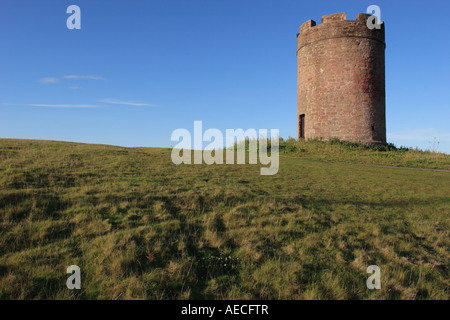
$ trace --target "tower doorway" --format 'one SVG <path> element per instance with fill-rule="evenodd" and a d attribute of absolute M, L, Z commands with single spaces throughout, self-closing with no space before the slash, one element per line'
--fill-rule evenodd
<path fill-rule="evenodd" d="M 305 114 L 303 114 L 299 116 L 299 138 L 301 139 L 305 139 Z"/>

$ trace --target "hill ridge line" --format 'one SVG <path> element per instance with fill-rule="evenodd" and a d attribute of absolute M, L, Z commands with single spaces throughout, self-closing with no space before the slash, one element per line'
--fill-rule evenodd
<path fill-rule="evenodd" d="M 448 169 L 443 169 L 435 168 L 437 169 L 429 168 L 410 167 L 398 166 L 378 165 L 374 164 L 354 163 L 348 162 L 344 162 L 329 160 L 321 160 L 319 161 L 326 162 L 340 164 L 356 165 L 363 166 L 377 167 L 388 168 L 392 168 L 407 169 L 416 170 L 433 171 L 446 172 L 450 172 L 450 170 Z M 295 159 L 301 159 L 303 158 L 296 157 L 292 157 L 281 155 L 279 156 L 281 157 Z"/>

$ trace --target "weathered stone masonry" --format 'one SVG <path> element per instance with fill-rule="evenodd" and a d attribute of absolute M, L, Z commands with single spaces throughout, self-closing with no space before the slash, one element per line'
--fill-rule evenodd
<path fill-rule="evenodd" d="M 322 16 L 322 24 L 318 25 L 312 20 L 303 23 L 297 36 L 298 86 L 298 104 L 297 108 L 298 138 L 312 139 L 317 138 L 326 140 L 332 138 L 338 138 L 342 140 L 372 144 L 386 143 L 385 97 L 385 26 L 381 21 L 381 29 L 368 29 L 367 20 L 370 15 L 360 13 L 355 21 L 347 20 L 345 12 Z"/>

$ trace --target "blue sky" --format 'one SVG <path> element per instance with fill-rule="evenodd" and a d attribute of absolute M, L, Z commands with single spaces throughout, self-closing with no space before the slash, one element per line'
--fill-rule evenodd
<path fill-rule="evenodd" d="M 203 120 L 203 129 L 216 128 L 224 131 L 228 128 L 280 129 L 281 137 L 296 136 L 296 110 L 297 100 L 296 35 L 301 24 L 310 18 L 319 23 L 322 15 L 347 11 L 347 19 L 354 19 L 371 4 L 379 5 L 386 30 L 387 138 L 392 143 L 450 153 L 450 65 L 449 17 L 450 5 L 449 1 L 311 1 L 289 0 L 107 0 L 1 0 L 0 5 L 0 137 L 62 140 L 128 146 L 171 147 L 177 143 L 170 141 L 171 133 L 178 128 L 193 130 L 193 120 Z M 68 30 L 66 8 L 73 3 L 81 8 L 81 30 Z"/>

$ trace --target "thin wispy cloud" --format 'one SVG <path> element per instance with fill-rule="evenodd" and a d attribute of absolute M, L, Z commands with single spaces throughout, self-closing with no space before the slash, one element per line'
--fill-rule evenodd
<path fill-rule="evenodd" d="M 105 78 L 101 76 L 93 75 L 67 75 L 60 78 L 63 79 L 73 79 L 77 80 L 81 79 L 100 80 L 105 80 Z M 59 78 L 51 77 L 46 77 L 41 79 L 38 82 L 45 84 L 49 84 L 61 82 Z M 81 87 L 77 87 L 73 86 L 75 87 L 69 87 L 72 89 L 78 89 Z"/>
<path fill-rule="evenodd" d="M 67 79 L 83 79 L 100 80 L 104 80 L 105 78 L 100 76 L 94 75 L 67 75 L 62 78 Z"/>
<path fill-rule="evenodd" d="M 425 128 L 423 129 L 419 129 L 407 130 L 395 132 L 388 132 L 388 135 L 391 140 L 397 140 L 418 141 L 432 141 L 435 139 L 441 142 L 450 142 L 450 133 L 442 133 L 438 132 L 435 128 Z"/>
<path fill-rule="evenodd" d="M 104 99 L 99 101 L 99 102 L 109 104 L 123 105 L 136 106 L 154 106 L 154 105 L 146 103 L 138 102 L 125 101 L 116 99 Z"/>
<path fill-rule="evenodd" d="M 72 87 L 68 87 L 73 90 L 78 90 L 82 88 L 80 87 L 74 86 L 70 86 Z"/>
<path fill-rule="evenodd" d="M 39 107 L 56 108 L 95 108 L 102 107 L 98 105 L 82 104 L 27 104 L 27 106 Z"/>
<path fill-rule="evenodd" d="M 54 83 L 58 83 L 59 81 L 59 79 L 51 77 L 45 77 L 47 78 L 43 78 L 38 81 L 41 83 L 47 84 Z"/>

